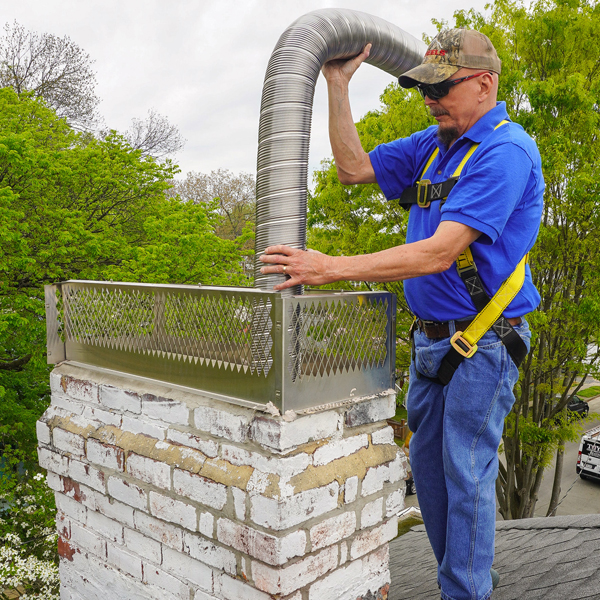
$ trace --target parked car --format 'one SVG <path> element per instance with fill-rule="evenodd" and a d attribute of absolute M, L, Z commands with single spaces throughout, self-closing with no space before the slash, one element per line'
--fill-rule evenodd
<path fill-rule="evenodd" d="M 567 409 L 569 412 L 578 414 L 579 416 L 586 417 L 589 413 L 589 404 L 577 396 L 573 396 L 567 405 Z"/>
<path fill-rule="evenodd" d="M 583 434 L 580 444 L 576 467 L 576 471 L 583 480 L 589 478 L 600 479 L 600 426 L 592 429 Z"/>

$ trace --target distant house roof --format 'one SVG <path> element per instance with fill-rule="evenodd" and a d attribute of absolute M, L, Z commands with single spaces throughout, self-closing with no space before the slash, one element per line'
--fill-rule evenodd
<path fill-rule="evenodd" d="M 528 519 L 496 522 L 496 553 L 494 567 L 500 574 L 500 583 L 493 595 L 493 600 L 600 600 L 600 514 Z M 388 600 L 433 600 L 440 597 L 436 581 L 437 565 L 423 525 L 413 528 L 406 534 L 392 541 L 390 545 L 390 564 L 392 583 Z"/>

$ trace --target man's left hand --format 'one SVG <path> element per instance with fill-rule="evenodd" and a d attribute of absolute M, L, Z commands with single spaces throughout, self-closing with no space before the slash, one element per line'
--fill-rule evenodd
<path fill-rule="evenodd" d="M 322 285 L 336 281 L 333 271 L 333 258 L 317 251 L 311 250 L 303 251 L 283 245 L 275 245 L 267 248 L 260 259 L 266 265 L 261 268 L 261 274 L 284 274 L 290 276 L 287 281 L 274 287 L 278 291 L 297 285 Z"/>

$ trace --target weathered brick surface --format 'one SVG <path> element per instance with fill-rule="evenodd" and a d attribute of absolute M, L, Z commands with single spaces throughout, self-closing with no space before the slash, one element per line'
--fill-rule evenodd
<path fill-rule="evenodd" d="M 56 493 L 62 584 L 61 596 L 66 600 L 103 600 L 110 598 L 177 600 L 385 600 L 389 582 L 387 543 L 396 533 L 398 511 L 403 507 L 405 462 L 381 416 L 389 413 L 391 395 L 383 395 L 369 402 L 303 415 L 290 422 L 250 409 L 212 402 L 205 397 L 156 385 L 145 391 L 141 383 L 110 374 L 94 380 L 91 372 L 64 363 L 51 375 L 52 405 L 37 425 L 40 464 L 48 470 L 47 483 Z"/>

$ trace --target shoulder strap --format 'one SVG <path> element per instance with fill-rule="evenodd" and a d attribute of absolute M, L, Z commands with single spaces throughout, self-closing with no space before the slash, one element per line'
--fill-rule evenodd
<path fill-rule="evenodd" d="M 458 181 L 464 167 L 479 145 L 478 143 L 473 143 L 463 158 L 452 176 L 443 182 L 434 184 L 428 179 L 423 179 L 426 173 L 437 156 L 440 148 L 436 147 L 426 164 L 421 174 L 420 178 L 415 185 L 404 190 L 399 201 L 399 205 L 403 208 L 407 210 L 415 203 L 422 208 L 428 208 L 433 200 L 446 200 L 449 194 Z M 495 130 L 510 121 L 503 120 L 493 129 Z"/>

